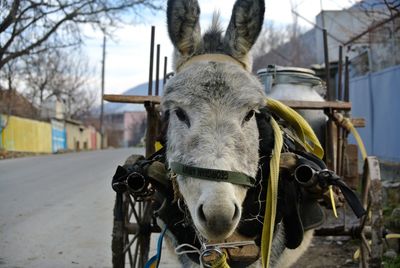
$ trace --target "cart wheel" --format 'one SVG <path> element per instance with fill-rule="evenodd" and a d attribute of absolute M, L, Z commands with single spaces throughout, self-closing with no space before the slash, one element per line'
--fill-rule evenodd
<path fill-rule="evenodd" d="M 114 268 L 122 268 L 129 263 L 128 267 L 143 268 L 148 259 L 150 243 L 152 216 L 152 209 L 151 202 L 146 200 L 138 202 L 134 200 L 130 193 L 128 191 L 121 194 L 117 194 L 114 209 L 114 223 L 112 235 L 112 263 Z M 132 164 L 139 160 L 144 159 L 144 157 L 139 155 L 132 155 L 126 160 L 125 165 Z"/>

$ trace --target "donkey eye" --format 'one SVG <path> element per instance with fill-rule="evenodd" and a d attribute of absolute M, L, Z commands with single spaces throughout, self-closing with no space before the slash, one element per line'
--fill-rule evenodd
<path fill-rule="evenodd" d="M 247 122 L 254 116 L 255 112 L 256 111 L 252 110 L 251 111 L 250 110 L 246 116 L 245 115 L 244 122 Z"/>
<path fill-rule="evenodd" d="M 175 113 L 178 119 L 183 122 L 189 127 L 190 127 L 190 122 L 188 117 L 186 113 L 183 109 L 179 108 L 178 107 L 175 111 Z"/>

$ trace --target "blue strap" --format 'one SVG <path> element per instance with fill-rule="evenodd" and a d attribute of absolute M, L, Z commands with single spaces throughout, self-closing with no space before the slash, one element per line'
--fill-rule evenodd
<path fill-rule="evenodd" d="M 162 248 L 163 240 L 165 233 L 167 229 L 167 226 L 165 225 L 158 239 L 156 256 L 155 255 L 149 259 L 146 263 L 144 268 L 158 268 L 161 258 Z"/>

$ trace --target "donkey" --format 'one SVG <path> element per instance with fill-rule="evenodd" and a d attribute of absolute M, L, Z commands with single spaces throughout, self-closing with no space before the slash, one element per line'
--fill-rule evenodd
<path fill-rule="evenodd" d="M 262 27 L 265 7 L 263 0 L 237 0 L 234 5 L 230 21 L 224 35 L 217 17 L 214 16 L 211 27 L 202 36 L 199 23 L 200 9 L 197 0 L 169 0 L 167 8 L 168 33 L 175 48 L 174 57 L 174 67 L 176 75 L 167 82 L 161 104 L 163 112 L 169 115 L 167 135 L 166 155 L 168 164 L 179 163 L 188 167 L 193 167 L 234 172 L 255 178 L 259 170 L 259 132 L 255 116 L 265 107 L 265 96 L 262 85 L 256 77 L 251 74 L 250 50 L 256 41 Z M 236 184 L 220 180 L 202 179 L 178 172 L 176 180 L 179 191 L 190 215 L 197 236 L 209 241 L 222 241 L 232 235 L 244 221 L 243 217 L 244 213 L 243 205 L 250 188 L 242 184 Z M 312 232 L 305 233 L 302 246 L 292 250 L 285 249 L 285 231 L 283 226 L 278 224 L 273 242 L 270 265 L 276 267 L 286 267 L 294 263 L 310 244 Z M 178 246 L 173 234 L 166 232 L 173 246 Z M 189 262 L 182 265 L 186 267 L 199 265 Z M 259 260 L 251 265 L 255 268 L 261 264 Z"/>

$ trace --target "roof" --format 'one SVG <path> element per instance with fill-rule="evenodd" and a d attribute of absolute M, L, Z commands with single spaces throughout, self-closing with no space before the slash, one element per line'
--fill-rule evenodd
<path fill-rule="evenodd" d="M 39 109 L 35 107 L 32 103 L 21 94 L 14 90 L 5 90 L 0 88 L 0 113 L 10 115 L 20 116 L 21 117 L 34 119 L 38 118 L 39 114 Z"/>

